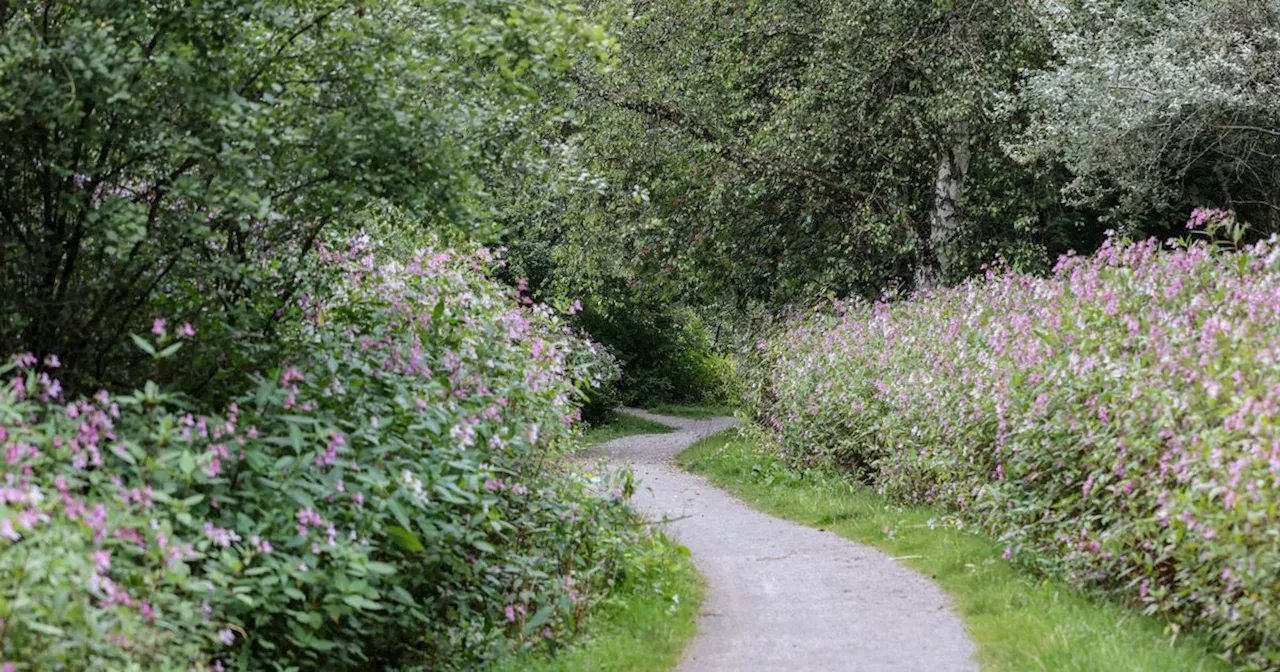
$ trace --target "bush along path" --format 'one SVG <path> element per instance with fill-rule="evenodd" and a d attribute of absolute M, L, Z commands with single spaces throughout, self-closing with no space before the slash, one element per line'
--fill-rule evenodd
<path fill-rule="evenodd" d="M 678 428 L 674 433 L 625 437 L 606 443 L 596 452 L 612 464 L 631 466 L 639 483 L 632 504 L 653 519 L 667 519 L 668 532 L 689 548 L 708 585 L 699 624 L 699 633 L 685 654 L 680 670 L 711 672 L 722 670 L 917 670 L 935 672 L 978 669 L 973 661 L 974 647 L 940 589 L 883 553 L 825 532 L 759 513 L 698 477 L 679 471 L 670 461 L 695 441 L 735 425 L 734 419 L 681 419 L 628 410 L 631 414 Z"/>

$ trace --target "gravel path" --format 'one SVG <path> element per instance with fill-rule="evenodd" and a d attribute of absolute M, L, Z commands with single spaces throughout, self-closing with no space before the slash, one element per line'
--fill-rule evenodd
<path fill-rule="evenodd" d="M 878 551 L 816 529 L 778 519 L 752 509 L 702 479 L 678 470 L 669 461 L 696 440 L 734 425 L 732 419 L 686 420 L 627 410 L 632 414 L 680 428 L 676 433 L 626 437 L 604 444 L 595 452 L 614 464 L 631 464 L 640 482 L 633 504 L 654 519 L 669 518 L 668 531 L 692 551 L 692 557 L 709 585 L 698 623 L 699 633 L 686 651 L 680 672 L 765 672 L 848 671 L 943 672 L 976 670 L 972 644 L 944 595 L 931 582 Z"/>

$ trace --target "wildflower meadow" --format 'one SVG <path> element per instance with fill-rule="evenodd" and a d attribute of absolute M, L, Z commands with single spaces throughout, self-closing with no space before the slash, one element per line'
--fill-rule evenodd
<path fill-rule="evenodd" d="M 1274 525 L 1280 494 L 1280 250 L 1274 237 L 1236 250 L 1239 227 L 1228 212 L 1198 211 L 1187 225 L 1206 237 L 1169 241 L 1107 242 L 1095 256 L 1064 256 L 1048 278 L 997 270 L 957 286 L 890 303 L 835 302 L 830 308 L 797 318 L 757 347 L 752 408 L 775 447 L 792 461 L 839 466 L 900 501 L 945 504 L 1002 540 L 1006 560 L 1107 593 L 1147 613 L 1204 628 L 1236 665 L 1270 669 L 1280 664 L 1280 614 L 1276 610 L 1280 548 Z"/>

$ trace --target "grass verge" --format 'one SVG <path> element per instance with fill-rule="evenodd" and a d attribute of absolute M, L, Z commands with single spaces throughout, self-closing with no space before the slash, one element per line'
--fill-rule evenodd
<path fill-rule="evenodd" d="M 1000 544 L 987 537 L 937 522 L 948 518 L 941 509 L 899 506 L 834 474 L 795 470 L 733 429 L 696 443 L 678 458 L 686 470 L 705 475 L 715 484 L 766 513 L 835 532 L 841 536 L 882 549 L 915 570 L 934 579 L 951 597 L 977 647 L 982 670 L 1003 672 L 1050 671 L 1224 671 L 1232 668 L 1212 653 L 1200 639 L 1184 637 L 1173 643 L 1164 623 L 1122 606 L 1076 592 L 1063 584 L 1032 577 L 1002 560 Z"/>
<path fill-rule="evenodd" d="M 517 656 L 496 667 L 495 672 L 666 672 L 677 664 L 686 645 L 696 632 L 696 618 L 704 590 L 703 583 L 684 547 L 671 544 L 664 563 L 665 570 L 660 581 L 627 586 L 605 600 L 584 625 L 587 636 L 577 643 L 554 654 L 542 652 Z"/>
<path fill-rule="evenodd" d="M 587 429 L 580 443 L 581 447 L 592 447 L 614 439 L 632 435 L 669 433 L 675 431 L 673 427 L 622 413 L 611 413 L 610 420 L 605 424 Z"/>
<path fill-rule="evenodd" d="M 695 419 L 703 419 L 715 417 L 732 417 L 736 409 L 730 406 L 714 405 L 696 405 L 665 404 L 646 409 L 654 414 Z"/>

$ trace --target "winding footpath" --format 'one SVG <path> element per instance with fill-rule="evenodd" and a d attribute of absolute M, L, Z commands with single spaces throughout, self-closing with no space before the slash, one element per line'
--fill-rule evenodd
<path fill-rule="evenodd" d="M 775 518 L 753 509 L 696 476 L 684 473 L 672 464 L 672 458 L 699 439 L 735 425 L 733 419 L 687 420 L 627 409 L 628 413 L 678 428 L 676 433 L 623 437 L 600 446 L 595 453 L 614 465 L 631 465 L 639 482 L 633 504 L 654 520 L 668 519 L 668 532 L 687 547 L 709 586 L 698 622 L 699 631 L 678 669 L 682 672 L 827 672 L 895 671 L 944 672 L 976 670 L 972 644 L 944 594 L 929 581 L 879 551 L 841 538 L 834 534 Z"/>

